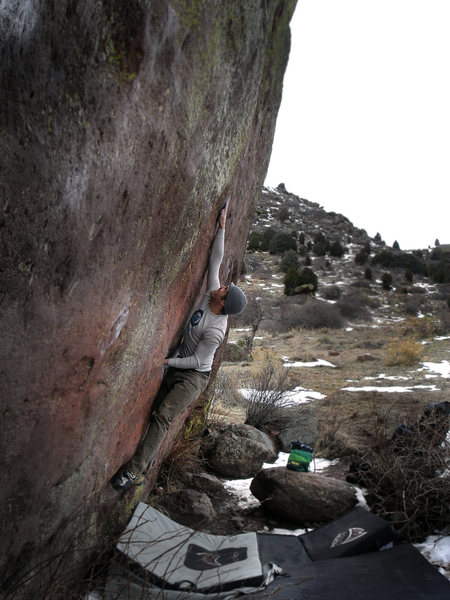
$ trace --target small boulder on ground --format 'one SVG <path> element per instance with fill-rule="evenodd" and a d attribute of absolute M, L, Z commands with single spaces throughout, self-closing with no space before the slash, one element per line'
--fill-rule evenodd
<path fill-rule="evenodd" d="M 224 491 L 224 486 L 221 480 L 215 476 L 211 474 L 207 473 L 197 473 L 195 474 L 190 474 L 189 479 L 190 483 L 197 491 L 205 493 L 209 496 L 214 496 L 222 494 Z"/>
<path fill-rule="evenodd" d="M 332 478 L 312 473 L 298 472 L 282 467 L 261 470 L 252 481 L 250 489 L 254 496 L 270 511 L 304 526 L 313 524 L 329 522 L 352 508 L 357 502 L 355 490 L 352 486 L 345 482 Z"/>
<path fill-rule="evenodd" d="M 313 447 L 316 442 L 318 435 L 318 423 L 316 415 L 316 411 L 313 406 L 306 405 L 299 407 L 295 407 L 295 411 L 293 410 L 287 426 L 281 430 L 278 436 L 281 446 L 281 450 L 285 452 L 289 452 L 291 448 L 291 443 L 297 441 Z"/>
<path fill-rule="evenodd" d="M 264 462 L 274 462 L 277 457 L 277 451 L 274 443 L 268 435 L 248 425 L 238 424 L 214 430 L 204 439 L 202 446 L 203 452 L 214 472 L 220 476 L 231 477 L 235 479 L 252 477 L 261 469 Z"/>
<path fill-rule="evenodd" d="M 207 494 L 191 489 L 184 489 L 178 492 L 167 494 L 164 498 L 163 508 L 169 513 L 170 518 L 186 526 L 193 527 L 200 523 L 211 522 L 216 519 L 217 514 L 210 499 Z"/>

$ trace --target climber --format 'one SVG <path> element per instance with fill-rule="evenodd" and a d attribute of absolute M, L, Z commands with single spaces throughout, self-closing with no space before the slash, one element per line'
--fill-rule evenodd
<path fill-rule="evenodd" d="M 173 419 L 197 399 L 207 386 L 215 351 L 224 338 L 229 315 L 239 314 L 246 308 L 247 300 L 241 289 L 232 283 L 228 285 L 221 285 L 219 279 L 219 269 L 224 255 L 224 240 L 227 211 L 226 203 L 219 215 L 219 228 L 213 243 L 208 269 L 207 290 L 199 306 L 192 314 L 185 328 L 183 340 L 177 351 L 177 357 L 163 360 L 167 370 L 155 401 L 155 408 L 147 432 L 132 459 L 121 468 L 111 480 L 112 486 L 117 490 L 126 490 L 143 484 L 145 472 L 149 471 L 156 457 L 159 448 Z"/>

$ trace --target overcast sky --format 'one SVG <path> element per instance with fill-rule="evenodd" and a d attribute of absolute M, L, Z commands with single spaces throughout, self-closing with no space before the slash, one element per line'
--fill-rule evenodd
<path fill-rule="evenodd" d="M 291 53 L 284 81 L 283 98 L 278 118 L 272 156 L 265 185 L 274 187 L 283 181 L 289 191 L 321 205 L 327 210 L 344 214 L 358 227 L 365 229 L 373 237 L 378 231 L 389 246 L 397 239 L 402 249 L 425 248 L 433 245 L 437 237 L 441 243 L 450 243 L 450 0 L 299 0 L 291 24 Z"/>

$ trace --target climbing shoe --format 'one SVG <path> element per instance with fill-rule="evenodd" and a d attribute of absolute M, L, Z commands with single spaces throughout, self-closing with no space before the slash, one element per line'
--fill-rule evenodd
<path fill-rule="evenodd" d="M 125 468 L 121 468 L 111 480 L 111 484 L 115 490 L 120 491 L 124 491 L 130 489 L 131 487 L 135 487 L 143 485 L 144 480 L 144 476 L 135 473 L 129 469 Z"/>

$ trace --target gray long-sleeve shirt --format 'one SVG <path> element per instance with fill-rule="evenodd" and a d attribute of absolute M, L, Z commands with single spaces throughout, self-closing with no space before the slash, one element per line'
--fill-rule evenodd
<path fill-rule="evenodd" d="M 212 248 L 208 269 L 207 290 L 199 306 L 192 314 L 185 328 L 183 340 L 177 351 L 178 358 L 170 358 L 168 362 L 169 366 L 184 369 L 193 369 L 203 372 L 210 371 L 216 349 L 224 338 L 227 326 L 228 317 L 224 315 L 217 315 L 210 310 L 210 291 L 220 288 L 219 269 L 224 255 L 224 229 L 218 229 Z"/>

